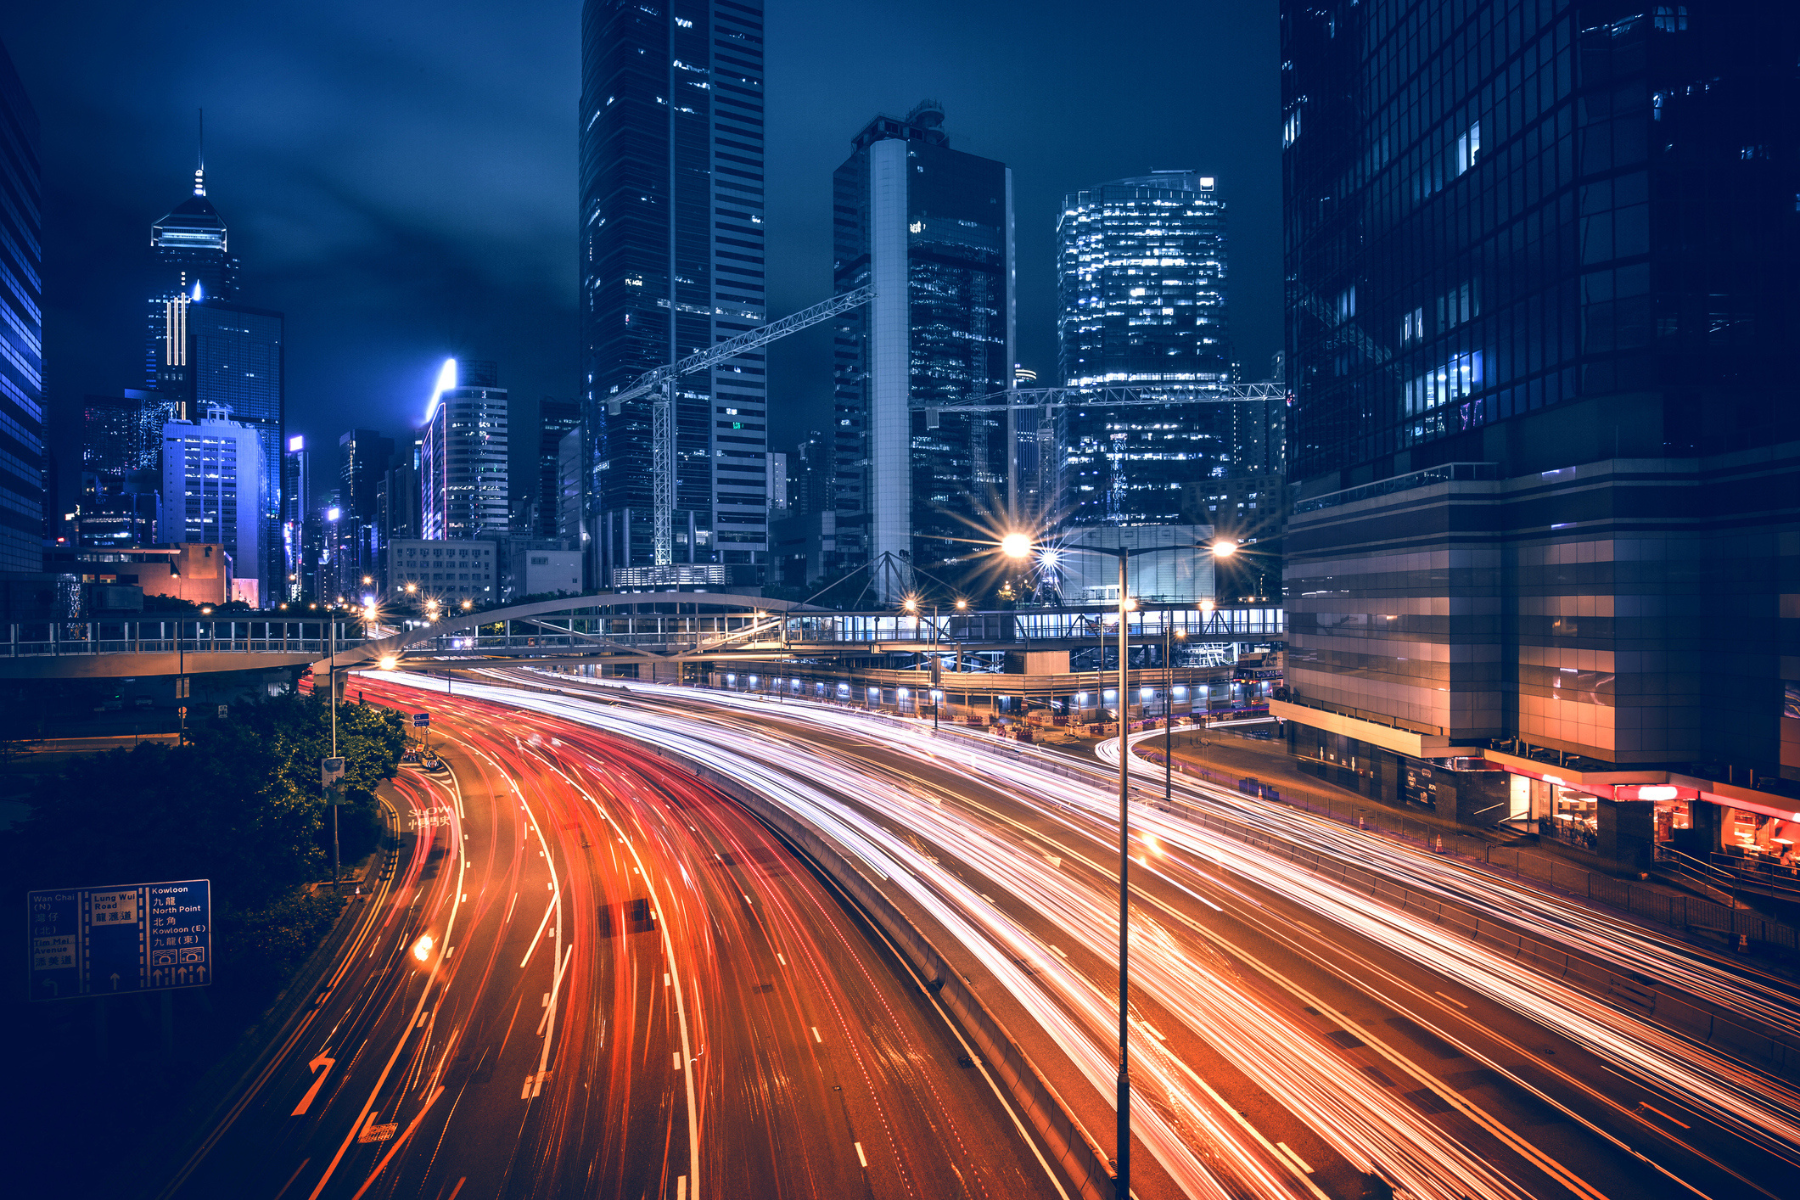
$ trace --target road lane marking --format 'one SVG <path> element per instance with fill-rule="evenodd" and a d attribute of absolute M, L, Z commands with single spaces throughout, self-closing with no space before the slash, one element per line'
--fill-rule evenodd
<path fill-rule="evenodd" d="M 336 1060 L 322 1053 L 308 1063 L 309 1068 L 315 1075 L 314 1082 L 290 1116 L 302 1116 L 306 1113 L 319 1092 Z"/>
<path fill-rule="evenodd" d="M 1276 1147 L 1306 1174 L 1311 1175 L 1315 1171 L 1300 1156 L 1283 1142 L 1275 1142 Z"/>
<path fill-rule="evenodd" d="M 1046 943 L 1049 949 L 1060 958 L 1067 959 L 1068 955 L 1055 945 Z"/>
<path fill-rule="evenodd" d="M 514 892 L 505 917 L 502 924 L 509 923 L 518 899 L 518 893 Z"/>
<path fill-rule="evenodd" d="M 389 1164 L 405 1141 L 413 1134 L 434 1102 L 445 1090 L 440 1085 L 433 1092 L 419 1112 L 401 1135 L 394 1140 L 388 1152 L 377 1165 L 363 1185 L 354 1195 L 352 1200 L 361 1200 L 385 1167 Z"/>
<path fill-rule="evenodd" d="M 557 906 L 554 898 L 545 913 L 540 925 L 534 934 L 525 956 L 520 965 L 521 969 L 525 967 L 540 941 L 551 916 L 556 912 Z"/>
<path fill-rule="evenodd" d="M 672 1054 L 673 1062 L 673 1069 L 678 1071 L 681 1070 L 681 1056 L 679 1052 L 675 1052 Z"/>
<path fill-rule="evenodd" d="M 669 973 L 665 971 L 664 978 L 664 986 L 667 987 L 671 985 L 671 977 Z"/>
<path fill-rule="evenodd" d="M 686 1200 L 687 1188 L 687 1177 L 685 1176 L 678 1176 L 677 1185 L 677 1200 Z"/>
<path fill-rule="evenodd" d="M 786 961 L 784 956 L 779 952 L 777 952 L 777 958 L 781 965 L 786 966 Z"/>
<path fill-rule="evenodd" d="M 1468 1005 L 1440 991 L 1436 991 L 1435 994 L 1455 1005 L 1458 1007 L 1466 1010 Z"/>
<path fill-rule="evenodd" d="M 862 1148 L 860 1142 L 853 1142 L 861 1166 L 866 1169 L 868 1164 Z"/>
<path fill-rule="evenodd" d="M 1691 1129 L 1691 1126 L 1646 1102 L 1640 1102 L 1639 1107 L 1655 1114 L 1685 1129 Z"/>
<path fill-rule="evenodd" d="M 822 1044 L 822 1038 L 816 1026 L 811 1027 L 816 1042 Z"/>
<path fill-rule="evenodd" d="M 533 1075 L 529 1072 L 524 1078 L 524 1082 L 522 1086 L 521 1099 L 526 1101 L 530 1098 Z"/>

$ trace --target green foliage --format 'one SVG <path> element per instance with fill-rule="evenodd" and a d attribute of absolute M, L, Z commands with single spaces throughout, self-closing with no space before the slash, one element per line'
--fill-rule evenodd
<path fill-rule="evenodd" d="M 330 928 L 345 902 L 344 896 L 325 890 L 314 893 L 298 889 L 263 908 L 249 910 L 227 905 L 215 914 L 219 962 L 230 963 L 234 988 L 265 992 L 282 987 Z"/>
<path fill-rule="evenodd" d="M 216 902 L 247 910 L 263 907 L 329 868 L 329 829 L 318 764 L 330 751 L 329 712 L 321 701 L 289 695 L 232 708 L 232 716 L 193 728 L 188 747 L 151 744 L 76 761 L 40 786 L 30 820 L 0 836 L 0 868 L 18 887 L 35 888 L 189 878 L 211 878 Z M 401 714 L 372 706 L 341 705 L 338 750 L 346 758 L 348 793 L 356 808 L 370 809 L 374 788 L 395 774 L 406 736 Z"/>

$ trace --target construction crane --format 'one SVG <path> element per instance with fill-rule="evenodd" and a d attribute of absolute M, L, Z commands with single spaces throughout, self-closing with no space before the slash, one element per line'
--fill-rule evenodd
<path fill-rule="evenodd" d="M 673 516 L 676 497 L 677 465 L 674 402 L 675 383 L 682 376 L 699 371 L 812 326 L 869 302 L 874 296 L 873 288 L 865 286 L 733 337 L 643 375 L 626 388 L 605 397 L 609 415 L 620 415 L 624 404 L 660 392 L 652 407 L 652 433 L 653 553 L 655 565 L 664 566 L 673 563 Z"/>

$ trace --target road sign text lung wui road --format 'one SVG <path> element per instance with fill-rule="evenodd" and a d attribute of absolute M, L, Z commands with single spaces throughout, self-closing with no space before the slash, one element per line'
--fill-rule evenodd
<path fill-rule="evenodd" d="M 213 982 L 209 880 L 186 881 L 33 891 L 27 894 L 31 1000 L 207 986 Z"/>

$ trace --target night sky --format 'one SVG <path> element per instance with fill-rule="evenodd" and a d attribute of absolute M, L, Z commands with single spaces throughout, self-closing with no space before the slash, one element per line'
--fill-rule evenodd
<path fill-rule="evenodd" d="M 226 220 L 241 268 L 239 299 L 287 314 L 288 425 L 322 449 L 353 424 L 399 435 L 419 421 L 438 363 L 449 354 L 497 359 L 520 428 L 540 395 L 572 397 L 576 390 L 575 155 L 579 74 L 579 0 L 497 5 L 466 0 L 278 3 L 196 0 L 174 6 L 101 1 L 3 6 L 0 30 L 43 122 L 46 388 L 67 498 L 77 458 L 71 419 L 83 395 L 142 385 L 144 301 L 154 280 L 149 226 L 190 192 L 197 109 L 205 108 L 208 194 Z M 1231 210 L 1231 315 L 1238 356 L 1250 378 L 1262 378 L 1281 338 L 1277 38 L 1274 0 L 1146 0 L 1117 6 L 1085 0 L 767 0 L 769 286 L 772 318 L 830 295 L 830 174 L 870 115 L 903 112 L 926 96 L 943 102 L 952 145 L 1013 166 L 1019 239 L 1019 357 L 1049 382 L 1055 371 L 1053 250 L 1056 213 L 1064 192 L 1161 167 L 1216 173 Z M 830 418 L 828 325 L 775 346 L 771 364 L 771 450 Z"/>

